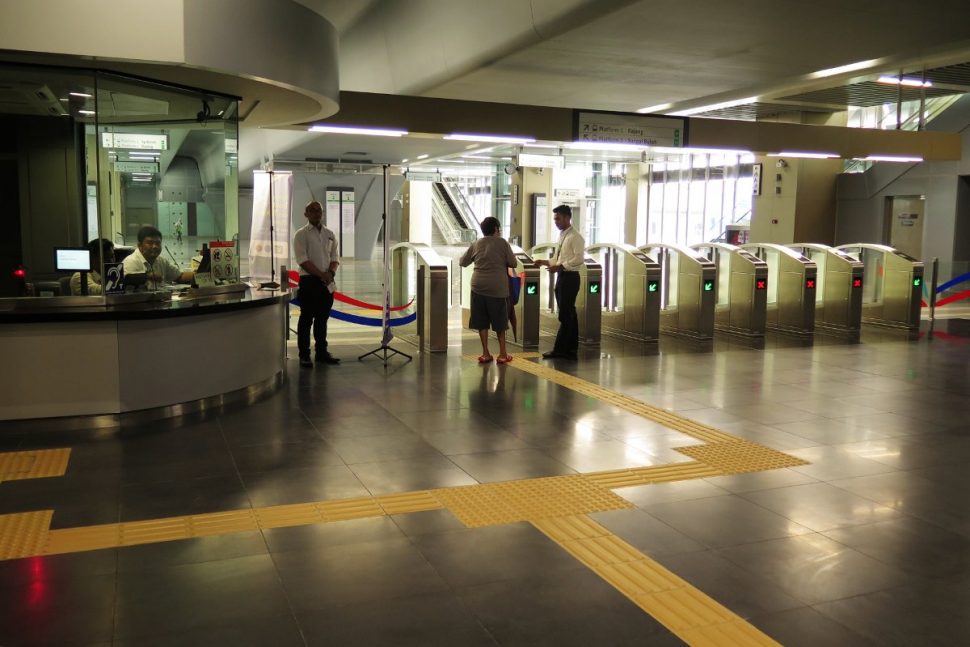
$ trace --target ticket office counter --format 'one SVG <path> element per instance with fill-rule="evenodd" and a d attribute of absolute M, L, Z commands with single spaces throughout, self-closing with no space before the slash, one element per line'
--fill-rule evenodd
<path fill-rule="evenodd" d="M 140 293 L 114 297 L 9 299 L 0 302 L 0 356 L 4 357 L 4 370 L 0 375 L 0 429 L 17 429 L 16 421 L 50 422 L 52 427 L 81 428 L 115 426 L 127 420 L 146 420 L 191 413 L 241 400 L 280 386 L 285 362 L 286 302 L 289 293 L 252 291 L 241 285 L 230 288 L 201 288 L 180 293 Z"/>

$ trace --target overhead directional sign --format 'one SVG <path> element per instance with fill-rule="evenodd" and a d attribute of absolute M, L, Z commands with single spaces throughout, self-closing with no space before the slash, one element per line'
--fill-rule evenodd
<path fill-rule="evenodd" d="M 442 175 L 440 172 L 424 171 L 412 171 L 408 170 L 405 174 L 406 179 L 410 181 L 424 181 L 440 183 L 442 180 Z"/>
<path fill-rule="evenodd" d="M 630 113 L 616 113 L 576 110 L 574 116 L 573 140 L 579 142 L 623 144 L 641 146 L 685 147 L 687 142 L 687 122 L 685 118 L 645 115 Z"/>

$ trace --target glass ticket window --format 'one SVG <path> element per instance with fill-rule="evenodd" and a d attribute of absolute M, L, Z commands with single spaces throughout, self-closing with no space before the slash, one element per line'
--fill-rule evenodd
<path fill-rule="evenodd" d="M 0 88 L 17 88 L 19 103 L 0 96 L 0 162 L 0 211 L 6 234 L 0 243 L 0 299 L 23 297 L 79 296 L 104 300 L 104 292 L 174 288 L 175 281 L 191 281 L 200 262 L 209 267 L 205 279 L 213 284 L 238 282 L 238 137 L 237 98 L 94 70 L 4 64 L 0 66 Z M 147 254 L 162 280 L 141 280 L 133 275 L 126 286 L 122 271 L 127 257 Z M 88 250 L 90 270 L 72 272 L 63 250 Z"/>

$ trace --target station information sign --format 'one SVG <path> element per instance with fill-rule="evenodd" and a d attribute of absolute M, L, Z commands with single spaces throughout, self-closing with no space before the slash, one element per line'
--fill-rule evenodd
<path fill-rule="evenodd" d="M 623 144 L 641 146 L 683 147 L 687 145 L 687 122 L 686 118 L 661 116 L 576 110 L 573 117 L 573 140 L 579 142 Z"/>
<path fill-rule="evenodd" d="M 168 150 L 168 135 L 163 135 L 121 132 L 101 132 L 102 147 L 114 149 L 145 150 Z"/>

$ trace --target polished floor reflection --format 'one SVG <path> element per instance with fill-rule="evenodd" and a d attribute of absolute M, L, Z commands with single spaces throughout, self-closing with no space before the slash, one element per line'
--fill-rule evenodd
<path fill-rule="evenodd" d="M 718 339 L 711 353 L 665 338 L 656 349 L 607 341 L 598 349 L 582 349 L 579 361 L 544 361 L 544 365 L 809 462 L 797 467 L 615 489 L 634 507 L 589 515 L 599 524 L 778 642 L 788 645 L 970 645 L 970 477 L 966 465 L 970 458 L 970 344 L 960 323 L 950 323 L 914 342 L 872 330 L 856 345 L 820 338 L 810 347 L 771 337 L 760 351 Z M 0 562 L 0 645 L 681 645 L 667 628 L 527 522 L 470 529 L 445 509 Z M 446 354 L 416 357 L 411 363 L 355 358 L 380 344 L 376 331 L 339 324 L 332 331 L 332 349 L 344 363 L 304 369 L 291 359 L 284 389 L 247 409 L 109 434 L 4 433 L 0 451 L 70 446 L 72 454 L 65 476 L 0 482 L 0 515 L 52 508 L 54 529 L 667 464 L 687 461 L 676 449 L 699 441 L 514 367 L 476 364 L 460 356 L 477 352 L 475 337 L 467 335 Z"/>

